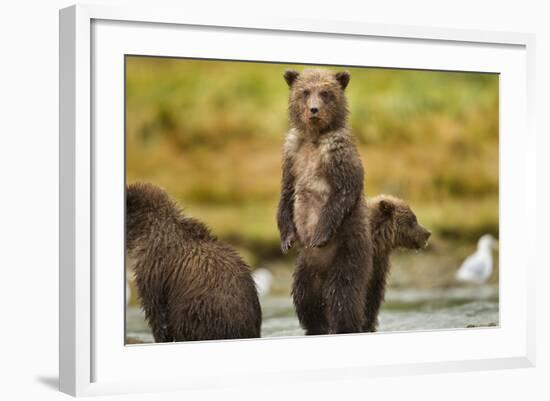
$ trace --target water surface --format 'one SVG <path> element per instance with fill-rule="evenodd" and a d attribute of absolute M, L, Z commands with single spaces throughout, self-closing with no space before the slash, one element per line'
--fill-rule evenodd
<path fill-rule="evenodd" d="M 471 287 L 446 288 L 414 290 L 389 290 L 379 317 L 379 332 L 413 331 L 424 330 L 449 329 L 498 326 L 499 322 L 498 291 L 498 286 L 475 286 Z M 290 296 L 268 296 L 261 299 L 263 316 L 262 331 L 262 337 L 283 337 L 304 335 L 304 331 L 300 328 Z M 152 342 L 153 338 L 140 309 L 135 307 L 129 307 L 127 313 L 127 335 L 144 342 Z"/>

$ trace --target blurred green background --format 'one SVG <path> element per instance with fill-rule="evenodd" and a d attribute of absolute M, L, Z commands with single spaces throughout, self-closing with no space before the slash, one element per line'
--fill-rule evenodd
<path fill-rule="evenodd" d="M 275 217 L 280 188 L 282 146 L 288 125 L 287 112 L 288 88 L 282 76 L 286 68 L 302 69 L 307 66 L 241 62 L 231 62 L 126 56 L 126 182 L 148 181 L 163 187 L 178 201 L 188 214 L 207 223 L 216 235 L 235 246 L 252 267 L 268 267 L 276 277 L 274 291 L 288 295 L 294 253 L 284 259 L 279 249 L 279 238 Z M 352 77 L 347 92 L 350 109 L 350 125 L 356 138 L 366 171 L 365 186 L 367 196 L 389 193 L 407 200 L 417 214 L 419 221 L 434 233 L 430 246 L 420 253 L 395 252 L 390 288 L 435 288 L 455 286 L 454 274 L 464 257 L 475 250 L 477 239 L 486 232 L 498 237 L 498 192 L 499 188 L 498 119 L 499 80 L 497 74 L 423 71 L 371 68 L 327 67 L 333 70 L 348 69 Z M 489 282 L 498 283 L 498 267 Z"/>

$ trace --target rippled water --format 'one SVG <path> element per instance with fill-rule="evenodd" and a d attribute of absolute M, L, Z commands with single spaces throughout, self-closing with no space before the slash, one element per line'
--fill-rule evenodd
<path fill-rule="evenodd" d="M 384 305 L 379 317 L 379 332 L 464 328 L 475 327 L 498 326 L 499 320 L 498 287 L 494 286 L 483 286 L 481 287 L 462 287 L 445 289 L 417 290 L 394 290 L 388 291 Z M 303 335 L 304 331 L 300 328 L 290 297 L 279 297 L 269 296 L 261 299 L 263 315 L 262 332 L 262 337 L 291 336 Z M 127 312 L 127 335 L 143 342 L 153 342 L 152 336 L 140 308 L 129 308 Z"/>

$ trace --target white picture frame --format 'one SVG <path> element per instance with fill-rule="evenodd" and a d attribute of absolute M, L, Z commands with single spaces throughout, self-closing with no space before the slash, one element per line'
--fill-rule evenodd
<path fill-rule="evenodd" d="M 60 10 L 60 390 L 73 395 L 83 395 L 210 388 L 224 386 L 242 386 L 252 379 L 259 383 L 279 385 L 303 380 L 358 379 L 380 376 L 535 366 L 534 252 L 535 218 L 535 134 L 532 128 L 535 36 L 529 34 L 379 25 L 365 23 L 244 17 L 240 20 L 215 20 L 207 16 L 147 8 L 117 8 L 79 5 Z M 500 102 L 500 227 L 501 233 L 500 326 L 496 328 L 354 335 L 167 344 L 131 347 L 124 346 L 123 329 L 124 280 L 123 183 L 123 70 L 123 54 L 355 65 L 409 68 L 500 72 L 501 76 Z M 332 50 L 325 55 L 315 51 L 321 42 Z M 309 44 L 309 52 L 297 45 L 300 41 Z"/>

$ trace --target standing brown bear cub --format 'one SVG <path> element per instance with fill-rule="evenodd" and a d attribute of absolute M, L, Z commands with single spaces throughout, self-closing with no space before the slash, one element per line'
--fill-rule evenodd
<path fill-rule="evenodd" d="M 363 183 L 364 173 L 361 161 L 346 122 L 348 112 L 345 91 L 350 79 L 349 73 L 309 68 L 301 73 L 290 70 L 283 75 L 290 89 L 289 106 L 290 129 L 287 134 L 283 152 L 282 187 L 277 217 L 282 249 L 285 254 L 296 240 L 301 244 L 294 276 L 292 295 L 300 323 L 308 334 L 347 333 L 362 331 L 365 319 L 365 305 L 367 282 L 372 266 L 372 246 L 366 213 L 366 203 L 363 196 Z"/>
<path fill-rule="evenodd" d="M 369 332 L 376 331 L 377 319 L 381 304 L 384 299 L 385 286 L 390 267 L 390 254 L 395 248 L 420 249 L 425 247 L 431 234 L 428 230 L 418 223 L 416 216 L 407 203 L 400 199 L 387 195 L 381 195 L 367 200 L 368 216 L 373 242 L 373 270 L 367 286 L 366 315 L 363 331 Z"/>
<path fill-rule="evenodd" d="M 145 183 L 138 183 L 128 186 L 126 194 L 126 250 L 128 261 L 132 264 L 141 303 L 156 342 L 164 342 L 197 340 L 233 339 L 260 337 L 261 311 L 255 284 L 248 266 L 231 247 L 217 240 L 205 225 L 195 219 L 185 216 L 164 191 L 153 185 Z"/>

